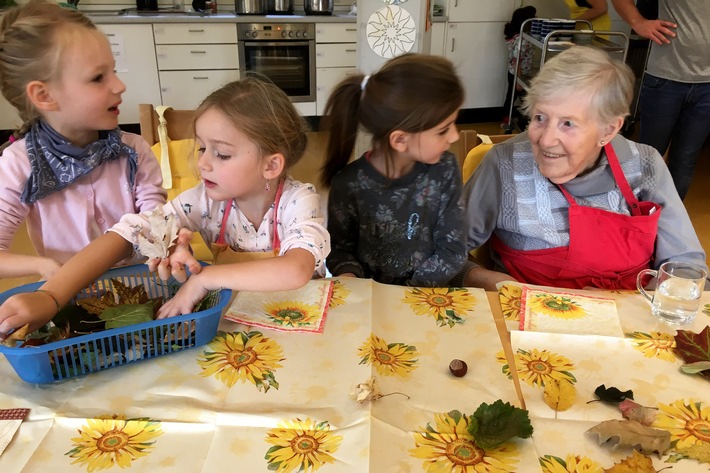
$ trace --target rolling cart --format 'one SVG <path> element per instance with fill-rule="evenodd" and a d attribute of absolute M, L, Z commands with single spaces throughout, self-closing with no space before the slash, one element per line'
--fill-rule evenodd
<path fill-rule="evenodd" d="M 522 94 L 516 90 L 518 85 L 526 92 L 529 87 L 530 81 L 537 73 L 546 61 L 563 51 L 575 45 L 584 45 L 599 48 L 605 51 L 613 57 L 625 62 L 629 47 L 629 36 L 622 32 L 592 30 L 591 22 L 584 20 L 569 20 L 575 22 L 575 27 L 584 29 L 554 29 L 548 32 L 543 29 L 543 33 L 539 35 L 537 28 L 533 35 L 533 22 L 553 22 L 558 20 L 534 18 L 522 22 L 520 35 L 521 44 L 517 52 L 517 64 L 520 64 L 521 58 L 527 46 L 534 47 L 533 66 L 528 74 L 521 74 L 521 68 L 517 66 L 514 76 L 514 86 L 511 92 L 510 106 L 508 112 L 508 124 L 505 129 L 505 134 L 510 134 L 516 129 L 523 131 L 525 127 L 520 121 L 515 112 L 517 111 L 516 100 Z"/>

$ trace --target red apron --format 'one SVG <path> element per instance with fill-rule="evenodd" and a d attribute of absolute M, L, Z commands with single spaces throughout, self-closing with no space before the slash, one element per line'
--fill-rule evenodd
<path fill-rule="evenodd" d="M 569 202 L 569 246 L 546 249 L 525 251 L 510 248 L 494 235 L 492 239 L 492 247 L 499 255 L 509 274 L 522 282 L 533 284 L 569 288 L 598 287 L 608 289 L 636 289 L 636 274 L 642 269 L 650 267 L 654 253 L 658 222 L 662 210 L 660 205 L 650 202 L 639 202 L 633 193 L 625 177 L 613 148 L 608 143 L 604 148 L 616 183 L 631 210 L 630 216 L 590 207 L 579 206 L 562 185 L 557 186 Z"/>
<path fill-rule="evenodd" d="M 284 181 L 280 180 L 275 197 L 273 221 L 274 220 L 272 243 L 272 251 L 260 252 L 233 251 L 225 241 L 224 235 L 226 230 L 229 213 L 234 201 L 232 200 L 228 203 L 225 209 L 219 235 L 216 242 L 211 245 L 214 258 L 214 264 L 229 264 L 250 261 L 278 256 L 280 252 L 280 239 L 278 235 L 277 228 L 278 207 L 283 189 Z"/>

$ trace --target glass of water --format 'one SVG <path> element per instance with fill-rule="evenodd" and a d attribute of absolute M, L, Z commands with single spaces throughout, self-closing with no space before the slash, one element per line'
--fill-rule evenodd
<path fill-rule="evenodd" d="M 669 261 L 661 265 L 658 271 L 649 269 L 642 270 L 637 277 L 637 288 L 651 305 L 653 315 L 668 323 L 676 325 L 684 325 L 692 323 L 699 308 L 700 298 L 704 289 L 707 272 L 701 267 L 690 263 Z M 657 278 L 655 293 L 651 294 L 644 289 L 643 281 L 649 275 Z"/>

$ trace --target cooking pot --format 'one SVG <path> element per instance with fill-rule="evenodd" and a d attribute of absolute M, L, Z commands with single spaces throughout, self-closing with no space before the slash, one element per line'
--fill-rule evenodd
<path fill-rule="evenodd" d="M 334 3 L 333 0 L 304 0 L 304 7 L 306 15 L 332 15 Z"/>
<path fill-rule="evenodd" d="M 267 0 L 267 14 L 293 14 L 294 9 L 294 5 L 293 0 Z"/>
<path fill-rule="evenodd" d="M 266 0 L 235 0 L 235 10 L 237 15 L 262 15 L 266 14 Z"/>

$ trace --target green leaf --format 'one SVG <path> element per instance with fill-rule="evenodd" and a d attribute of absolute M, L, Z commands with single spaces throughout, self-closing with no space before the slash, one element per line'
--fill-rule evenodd
<path fill-rule="evenodd" d="M 521 409 L 497 399 L 493 404 L 482 403 L 470 419 L 468 431 L 474 438 L 477 445 L 485 450 L 495 447 L 514 437 L 528 438 L 532 435 L 533 430 L 527 410 Z"/>
<path fill-rule="evenodd" d="M 687 374 L 695 374 L 703 371 L 710 370 L 710 361 L 700 361 L 694 363 L 686 364 L 681 366 L 682 371 Z"/>
<path fill-rule="evenodd" d="M 99 318 L 106 321 L 106 329 L 119 328 L 145 322 L 152 321 L 153 309 L 153 301 L 148 302 L 140 305 L 134 304 L 122 305 L 109 308 L 103 311 Z"/>

